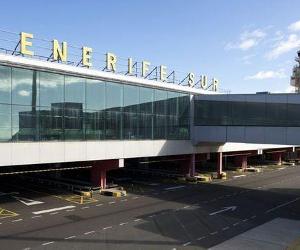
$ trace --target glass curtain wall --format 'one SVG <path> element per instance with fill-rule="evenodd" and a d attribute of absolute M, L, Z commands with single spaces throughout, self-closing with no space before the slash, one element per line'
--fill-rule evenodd
<path fill-rule="evenodd" d="M 0 141 L 29 141 L 94 140 L 130 140 L 177 139 L 189 139 L 189 95 L 185 94 L 112 82 L 108 82 L 65 75 L 12 67 L 0 66 Z"/>

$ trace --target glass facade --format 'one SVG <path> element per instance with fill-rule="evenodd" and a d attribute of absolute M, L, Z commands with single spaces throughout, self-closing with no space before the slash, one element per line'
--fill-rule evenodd
<path fill-rule="evenodd" d="M 259 126 L 282 127 L 300 127 L 300 104 L 290 103 L 275 103 L 259 102 L 225 101 L 219 101 L 195 100 L 194 119 L 194 124 L 197 126 Z"/>
<path fill-rule="evenodd" d="M 112 82 L 81 78 L 72 76 L 6 66 L 0 66 L 0 141 L 40 141 L 83 140 L 123 140 L 168 139 L 189 139 L 190 102 L 188 94 L 154 89 Z"/>

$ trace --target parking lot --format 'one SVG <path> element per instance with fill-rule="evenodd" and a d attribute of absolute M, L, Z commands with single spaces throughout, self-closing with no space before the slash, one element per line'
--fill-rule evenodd
<path fill-rule="evenodd" d="M 81 204 L 76 201 L 75 194 L 45 186 L 41 187 L 31 183 L 24 183 L 24 179 L 10 177 L 2 182 L 0 198 L 1 208 L 0 231 L 2 246 L 12 249 L 106 249 L 198 249 L 216 246 L 232 238 L 266 223 L 272 222 L 275 218 L 285 218 L 293 221 L 300 219 L 298 211 L 300 204 L 299 182 L 300 174 L 299 167 L 289 167 L 279 168 L 259 173 L 233 174 L 226 180 L 216 180 L 210 183 L 195 184 L 179 183 L 157 179 L 153 182 L 142 180 L 127 181 L 128 196 L 117 198 L 95 194 L 92 198 Z M 295 239 L 287 239 L 287 243 Z M 272 246 L 277 246 L 273 241 Z"/>

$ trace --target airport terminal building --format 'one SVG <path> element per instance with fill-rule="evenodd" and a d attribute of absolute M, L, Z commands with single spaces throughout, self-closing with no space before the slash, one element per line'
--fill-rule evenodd
<path fill-rule="evenodd" d="M 37 166 L 41 168 L 52 165 L 58 168 L 66 166 L 91 166 L 91 179 L 94 185 L 106 186 L 106 171 L 126 166 L 130 163 L 144 161 L 173 161 L 181 166 L 187 174 L 193 175 L 198 160 L 210 159 L 214 153 L 217 159 L 216 170 L 222 172 L 222 158 L 227 155 L 235 156 L 239 165 L 245 166 L 248 156 L 262 154 L 264 150 L 273 153 L 275 159 L 281 160 L 282 153 L 296 150 L 298 131 L 300 124 L 300 99 L 297 94 L 271 94 L 241 95 L 219 94 L 189 85 L 184 86 L 164 81 L 158 81 L 144 77 L 138 77 L 128 74 L 123 75 L 107 71 L 102 71 L 87 67 L 77 67 L 64 63 L 10 53 L 6 50 L 0 53 L 0 147 L 1 151 L 0 166 Z M 165 70 L 161 67 L 159 73 Z"/>

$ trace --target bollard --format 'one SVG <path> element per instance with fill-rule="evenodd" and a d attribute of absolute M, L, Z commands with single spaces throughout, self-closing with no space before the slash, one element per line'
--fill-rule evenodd
<path fill-rule="evenodd" d="M 83 204 L 83 196 L 80 196 L 80 204 Z"/>

